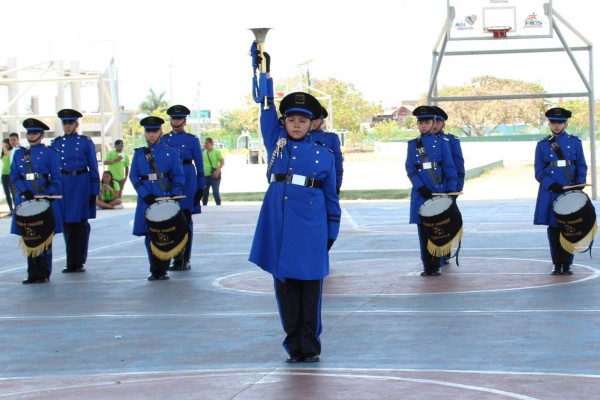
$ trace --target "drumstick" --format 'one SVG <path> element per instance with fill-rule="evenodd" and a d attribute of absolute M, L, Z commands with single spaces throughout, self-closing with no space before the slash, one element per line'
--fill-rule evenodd
<path fill-rule="evenodd" d="M 61 195 L 34 195 L 34 198 L 39 199 L 62 199 L 63 196 Z"/>
<path fill-rule="evenodd" d="M 456 196 L 461 195 L 463 194 L 462 190 L 461 192 L 457 192 L 443 193 L 432 193 L 433 196 L 453 195 Z"/>
<path fill-rule="evenodd" d="M 179 199 L 187 197 L 184 195 L 177 195 L 179 196 L 165 197 L 159 197 L 154 200 L 158 201 L 169 200 L 175 199 Z"/>
<path fill-rule="evenodd" d="M 588 183 L 582 183 L 584 184 L 580 184 L 565 186 L 563 186 L 563 189 L 568 189 L 582 187 L 588 186 L 592 186 L 592 184 Z"/>

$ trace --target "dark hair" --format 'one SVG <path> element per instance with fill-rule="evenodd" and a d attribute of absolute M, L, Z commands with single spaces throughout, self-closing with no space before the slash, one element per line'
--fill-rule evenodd
<path fill-rule="evenodd" d="M 8 138 L 4 138 L 2 142 L 6 144 L 7 144 L 8 148 L 8 150 L 12 150 L 13 149 Z"/>
<path fill-rule="evenodd" d="M 113 172 L 107 171 L 109 170 L 103 172 L 103 175 L 106 174 L 110 176 L 109 186 L 110 185 L 114 190 L 115 188 L 114 184 L 115 182 L 112 173 Z"/>
<path fill-rule="evenodd" d="M 212 144 L 214 144 L 214 142 L 212 138 L 210 137 L 206 137 L 205 140 L 206 141 Z"/>
<path fill-rule="evenodd" d="M 19 134 L 14 132 L 13 132 L 9 134 L 9 137 L 15 137 L 19 138 Z"/>

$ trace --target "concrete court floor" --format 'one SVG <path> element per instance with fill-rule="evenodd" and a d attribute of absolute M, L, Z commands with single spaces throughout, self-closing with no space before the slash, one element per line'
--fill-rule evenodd
<path fill-rule="evenodd" d="M 283 338 L 270 277 L 246 261 L 260 204 L 241 203 L 207 207 L 196 218 L 192 270 L 172 273 L 170 282 L 147 282 L 148 268 L 142 240 L 130 235 L 134 208 L 100 212 L 93 222 L 86 274 L 60 274 L 65 259 L 62 236 L 54 241 L 54 271 L 50 284 L 21 285 L 26 275 L 25 260 L 17 246 L 18 238 L 7 234 L 9 219 L 0 219 L 0 248 L 5 260 L 0 269 L 0 347 L 0 399 L 307 399 L 600 399 L 600 265 L 597 254 L 577 254 L 573 276 L 551 276 L 545 229 L 531 224 L 535 201 L 529 191 L 515 198 L 486 198 L 492 176 L 469 185 L 469 193 L 482 193 L 482 200 L 466 195 L 460 202 L 465 232 L 459 263 L 444 267 L 442 277 L 421 277 L 415 225 L 408 225 L 408 201 L 344 202 L 341 235 L 331 251 L 331 276 L 326 279 L 323 308 L 322 361 L 317 364 L 286 364 L 281 342 Z M 501 181 L 514 186 L 515 177 Z M 502 192 L 497 181 L 491 185 Z"/>

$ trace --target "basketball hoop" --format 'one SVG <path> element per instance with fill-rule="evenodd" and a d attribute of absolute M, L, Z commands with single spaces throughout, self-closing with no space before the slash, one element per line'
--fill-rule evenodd
<path fill-rule="evenodd" d="M 492 26 L 490 27 L 486 27 L 485 30 L 493 34 L 493 38 L 496 39 L 505 39 L 507 36 L 507 32 L 512 28 L 508 26 Z"/>

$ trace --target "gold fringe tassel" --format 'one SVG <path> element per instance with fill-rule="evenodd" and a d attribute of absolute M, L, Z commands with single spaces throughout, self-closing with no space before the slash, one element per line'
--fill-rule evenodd
<path fill-rule="evenodd" d="M 21 236 L 19 240 L 19 243 L 22 248 L 24 255 L 28 257 L 37 257 L 52 244 L 54 233 L 51 233 L 47 239 L 41 244 L 35 247 L 28 247 Z"/>
<path fill-rule="evenodd" d="M 583 238 L 579 242 L 573 243 L 564 238 L 562 232 L 560 235 L 560 244 L 563 249 L 571 254 L 575 254 L 577 252 L 581 252 L 585 251 L 589 248 L 590 244 L 594 239 L 594 237 L 597 231 L 597 221 L 596 221 L 588 234 Z"/>
<path fill-rule="evenodd" d="M 163 261 L 169 260 L 180 254 L 183 249 L 188 241 L 188 234 L 186 233 L 183 239 L 180 244 L 175 247 L 171 250 L 166 252 L 159 249 L 151 242 L 150 244 L 152 253 L 159 259 Z"/>
<path fill-rule="evenodd" d="M 437 246 L 429 240 L 427 244 L 427 249 L 430 254 L 436 257 L 441 257 L 450 253 L 453 247 L 457 247 L 461 240 L 463 235 L 463 229 L 462 226 L 453 239 L 450 240 L 446 245 L 442 246 Z"/>

